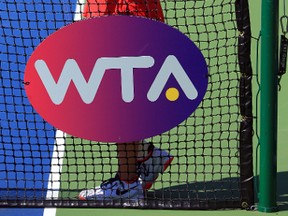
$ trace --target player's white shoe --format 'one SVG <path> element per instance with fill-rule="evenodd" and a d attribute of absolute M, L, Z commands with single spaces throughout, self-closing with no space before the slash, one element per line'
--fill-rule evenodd
<path fill-rule="evenodd" d="M 168 167 L 171 163 L 174 158 L 174 157 L 170 155 L 167 151 L 157 148 L 151 143 L 148 150 L 148 154 L 145 159 L 141 160 L 143 161 L 138 161 L 139 176 L 142 186 L 144 190 L 149 190 L 160 174 L 164 173 L 164 172 Z"/>
<path fill-rule="evenodd" d="M 124 181 L 121 181 L 117 173 L 115 177 L 105 181 L 99 186 L 98 186 L 94 189 L 90 189 L 81 191 L 79 195 L 79 199 L 82 200 L 118 200 L 122 199 L 132 201 L 141 201 L 143 198 L 143 189 L 138 179 L 134 182 L 129 184 Z"/>

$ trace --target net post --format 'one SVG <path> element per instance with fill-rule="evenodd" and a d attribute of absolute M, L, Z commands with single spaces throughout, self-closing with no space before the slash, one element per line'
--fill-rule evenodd
<path fill-rule="evenodd" d="M 279 17 L 279 0 L 262 0 L 261 34 L 261 84 L 260 121 L 260 184 L 259 182 L 260 190 L 258 211 L 263 212 L 275 212 L 278 210 L 276 201 L 277 193 L 277 150 L 277 98 L 278 87 L 277 82 L 278 60 L 278 33 L 279 25 L 278 27 Z"/>

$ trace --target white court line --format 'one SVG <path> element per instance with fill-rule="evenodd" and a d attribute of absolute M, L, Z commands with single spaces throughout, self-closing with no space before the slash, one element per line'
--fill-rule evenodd
<path fill-rule="evenodd" d="M 57 130 L 56 133 L 55 140 L 52 157 L 50 174 L 49 176 L 47 189 L 46 200 L 57 199 L 59 195 L 60 185 L 60 178 L 61 174 L 65 148 L 65 142 L 66 134 L 60 130 Z M 77 0 L 74 18 L 74 22 L 82 19 L 82 14 L 86 0 Z M 44 208 L 43 216 L 56 216 L 56 208 Z"/>
<path fill-rule="evenodd" d="M 60 130 L 57 130 L 56 133 L 55 141 L 53 151 L 51 163 L 50 175 L 49 176 L 47 189 L 46 200 L 57 199 L 59 194 L 60 184 L 60 176 L 61 174 L 64 155 L 65 147 L 65 140 L 66 134 Z M 43 214 L 43 216 L 55 216 L 56 214 L 56 208 L 45 208 Z"/>
<path fill-rule="evenodd" d="M 86 0 L 77 0 L 74 18 L 74 21 L 78 21 L 83 19 L 83 17 L 82 13 L 84 9 L 84 6 L 86 2 Z"/>

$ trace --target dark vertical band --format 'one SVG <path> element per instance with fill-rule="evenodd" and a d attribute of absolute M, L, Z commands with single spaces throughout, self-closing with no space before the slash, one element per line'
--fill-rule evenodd
<path fill-rule="evenodd" d="M 238 44 L 238 58 L 241 75 L 240 80 L 240 111 L 242 118 L 240 126 L 240 170 L 241 204 L 242 208 L 250 208 L 254 203 L 253 169 L 253 151 L 252 144 L 253 126 L 252 103 L 252 71 L 250 53 L 251 55 L 251 32 L 248 0 L 236 0 L 235 5 L 236 9 L 237 27 L 239 31 Z"/>

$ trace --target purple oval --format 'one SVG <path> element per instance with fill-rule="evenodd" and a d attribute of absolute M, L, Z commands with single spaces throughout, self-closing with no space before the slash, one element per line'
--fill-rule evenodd
<path fill-rule="evenodd" d="M 25 86 L 27 95 L 32 105 L 45 120 L 54 126 L 74 136 L 86 139 L 102 142 L 126 142 L 137 141 L 163 133 L 173 128 L 190 116 L 198 106 L 204 97 L 208 83 L 208 72 L 205 60 L 201 52 L 191 40 L 179 31 L 163 23 L 140 17 L 118 16 L 109 16 L 83 20 L 67 26 L 52 34 L 39 45 L 31 56 L 26 66 L 24 82 L 30 84 Z"/>

